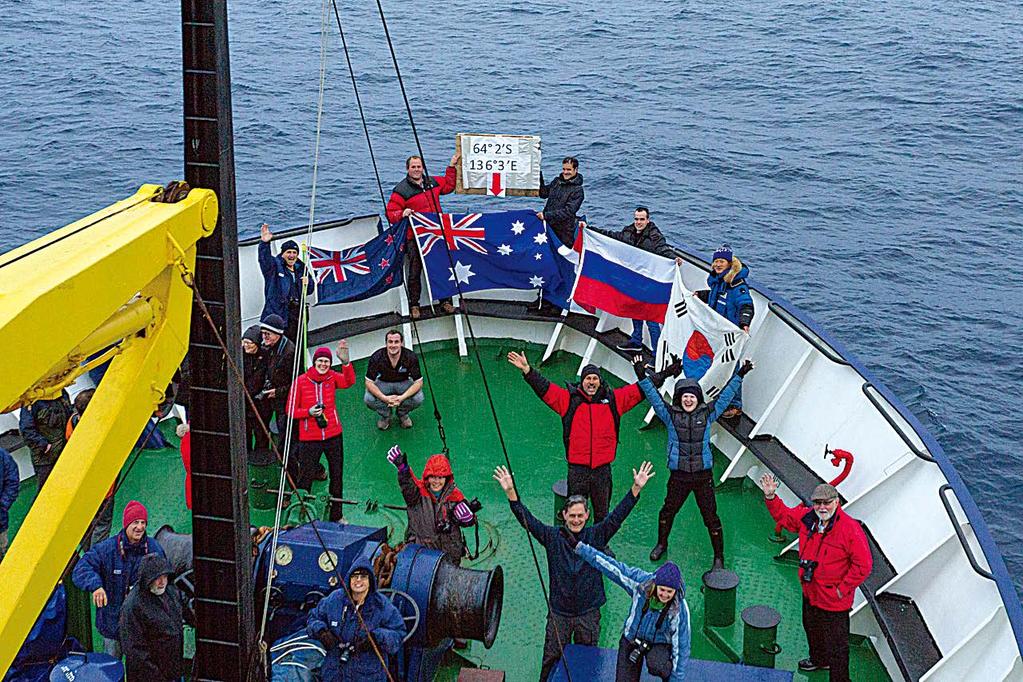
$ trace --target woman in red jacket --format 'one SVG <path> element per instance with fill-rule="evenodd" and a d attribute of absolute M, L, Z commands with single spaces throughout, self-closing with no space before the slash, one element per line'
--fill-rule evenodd
<path fill-rule="evenodd" d="M 329 494 L 338 501 L 342 495 L 343 450 L 342 429 L 336 406 L 336 390 L 351 387 L 355 381 L 355 373 L 350 361 L 347 341 L 343 340 L 338 343 L 337 354 L 342 366 L 341 373 L 331 369 L 332 352 L 326 347 L 319 347 L 313 354 L 313 366 L 297 378 L 290 389 L 287 406 L 288 415 L 295 420 L 295 426 L 298 436 L 297 449 L 294 455 L 297 465 L 296 486 L 310 490 L 321 455 L 326 455 L 329 473 Z M 330 504 L 330 521 L 340 520 L 342 507 L 340 502 L 335 501 Z"/>

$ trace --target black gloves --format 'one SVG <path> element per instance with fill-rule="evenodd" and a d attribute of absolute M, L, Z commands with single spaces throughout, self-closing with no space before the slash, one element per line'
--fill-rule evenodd
<path fill-rule="evenodd" d="M 353 654 L 358 654 L 371 651 L 372 647 L 368 638 L 364 638 L 353 642 L 350 646 Z"/>
<path fill-rule="evenodd" d="M 632 362 L 633 368 L 638 380 L 640 381 L 646 377 L 646 368 L 643 357 L 642 355 L 635 355 Z"/>
<path fill-rule="evenodd" d="M 574 534 L 567 530 L 567 529 L 563 527 L 559 530 L 569 545 L 571 550 L 575 551 L 579 543 L 578 537 L 577 539 Z"/>
<path fill-rule="evenodd" d="M 754 369 L 754 363 L 749 359 L 745 359 L 737 372 L 738 377 L 743 377 L 747 374 Z"/>
<path fill-rule="evenodd" d="M 474 498 L 467 503 L 467 505 L 471 511 L 475 514 L 481 510 L 483 505 L 478 499 L 474 497 Z"/>
<path fill-rule="evenodd" d="M 340 642 L 338 638 L 328 629 L 326 629 L 317 636 L 319 640 L 328 651 L 332 650 L 338 646 Z"/>
<path fill-rule="evenodd" d="M 682 360 L 673 353 L 668 355 L 670 356 L 672 362 L 665 367 L 663 371 L 665 376 L 669 376 L 677 377 L 682 374 L 683 369 Z"/>

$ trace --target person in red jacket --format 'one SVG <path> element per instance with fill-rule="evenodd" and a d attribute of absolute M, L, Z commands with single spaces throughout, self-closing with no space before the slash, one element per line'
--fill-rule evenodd
<path fill-rule="evenodd" d="M 298 436 L 297 449 L 293 456 L 297 465 L 293 470 L 298 488 L 310 489 L 316 474 L 321 455 L 326 455 L 329 473 L 329 492 L 332 499 L 329 517 L 331 521 L 341 520 L 342 512 L 340 500 L 342 496 L 343 454 L 342 428 L 336 406 L 336 390 L 350 388 L 355 382 L 354 368 L 350 362 L 347 340 L 341 340 L 336 350 L 342 366 L 341 373 L 331 369 L 332 353 L 327 347 L 320 347 L 313 353 L 313 366 L 295 380 L 288 395 L 287 412 L 294 421 Z"/>
<path fill-rule="evenodd" d="M 618 442 L 620 416 L 639 404 L 644 396 L 636 383 L 612 390 L 602 380 L 599 368 L 591 363 L 582 368 L 580 384 L 568 384 L 565 388 L 555 385 L 530 366 L 524 354 L 512 351 L 507 354 L 508 361 L 523 372 L 525 380 L 548 406 L 562 417 L 564 443 L 568 462 L 567 493 L 570 497 L 576 495 L 590 498 L 593 508 L 594 521 L 598 523 L 607 516 L 612 490 L 611 462 L 615 459 Z"/>
<path fill-rule="evenodd" d="M 408 217 L 412 212 L 429 213 L 441 213 L 439 195 L 452 193 L 456 186 L 456 166 L 462 156 L 459 150 L 451 159 L 444 176 L 425 176 L 422 157 L 410 156 L 406 161 L 407 176 L 395 186 L 386 206 L 387 220 L 393 225 Z M 421 314 L 420 309 L 422 262 L 418 249 L 413 245 L 407 251 L 408 274 L 407 279 L 411 318 L 418 319 Z M 446 314 L 455 312 L 450 299 L 443 299 L 440 307 Z M 414 239 L 414 234 L 409 234 L 409 239 Z"/>
<path fill-rule="evenodd" d="M 856 588 L 868 577 L 872 569 L 872 558 L 866 536 L 859 522 L 846 514 L 840 507 L 837 488 L 828 484 L 818 484 L 811 495 L 812 507 L 799 505 L 791 509 L 775 495 L 779 482 L 767 472 L 760 480 L 768 510 L 775 521 L 791 532 L 799 532 L 799 573 L 803 594 L 803 624 L 809 647 L 809 657 L 800 661 L 798 667 L 803 671 L 829 669 L 831 682 L 849 682 L 849 646 L 850 613 Z"/>

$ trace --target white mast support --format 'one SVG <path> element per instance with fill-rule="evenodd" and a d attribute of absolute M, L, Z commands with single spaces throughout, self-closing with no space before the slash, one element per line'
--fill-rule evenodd
<path fill-rule="evenodd" d="M 576 374 L 580 375 L 584 367 L 591 363 L 591 359 L 599 340 L 595 337 L 591 337 L 583 356 Z M 612 315 L 605 311 L 601 311 L 596 324 L 595 333 L 605 332 Z"/>
<path fill-rule="evenodd" d="M 406 320 L 409 318 L 410 310 L 407 294 L 404 287 L 398 287 L 399 307 L 399 311 L 402 318 Z M 409 321 L 402 322 L 402 331 L 404 339 L 404 345 L 411 350 L 414 348 L 414 340 L 412 332 L 412 327 Z"/>
<path fill-rule="evenodd" d="M 771 400 L 758 421 L 754 425 L 750 432 L 749 437 L 751 439 L 760 433 L 762 429 L 767 423 L 774 411 L 788 391 L 797 377 L 801 375 L 808 361 L 812 354 L 813 348 L 808 346 Z M 736 455 L 728 465 L 718 481 L 723 482 L 733 476 L 733 472 L 739 467 L 740 461 L 749 450 L 744 443 L 739 449 Z M 738 477 L 744 477 L 746 472 L 742 472 Z"/>
<path fill-rule="evenodd" d="M 561 320 L 556 324 L 549 340 L 542 358 L 539 364 L 542 364 L 550 358 L 554 351 L 564 326 L 564 321 L 568 314 L 568 310 L 562 310 L 561 315 Z"/>

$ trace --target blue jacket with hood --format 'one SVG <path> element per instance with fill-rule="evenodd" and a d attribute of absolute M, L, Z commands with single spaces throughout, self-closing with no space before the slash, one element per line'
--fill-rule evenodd
<path fill-rule="evenodd" d="M 749 268 L 741 263 L 737 258 L 733 258 L 732 267 L 719 275 L 711 270 L 707 278 L 709 290 L 706 294 L 706 302 L 716 312 L 741 328 L 750 324 L 754 315 L 754 305 L 746 279 L 749 274 Z"/>
<path fill-rule="evenodd" d="M 376 580 L 370 561 L 364 558 L 354 561 L 345 578 L 346 585 L 350 585 L 351 573 L 358 569 L 368 570 L 370 577 L 369 591 L 362 606 L 357 611 L 344 588 L 336 589 L 321 600 L 311 612 L 307 624 L 307 634 L 317 639 L 325 630 L 329 630 L 342 643 L 354 644 L 359 648 L 344 665 L 340 661 L 340 648 L 336 647 L 328 651 L 321 669 L 321 679 L 337 682 L 386 682 L 388 676 L 378 657 L 367 641 L 367 628 L 386 662 L 400 650 L 406 633 L 405 622 L 396 607 L 385 597 L 378 592 Z"/>
<path fill-rule="evenodd" d="M 118 534 L 91 547 L 78 562 L 72 572 L 72 580 L 78 588 L 90 593 L 102 587 L 107 595 L 107 606 L 96 610 L 96 627 L 105 638 L 119 639 L 119 618 L 121 609 L 128 592 L 138 581 L 141 560 L 147 554 L 154 553 L 165 558 L 165 552 L 154 538 L 145 536 L 136 544 L 129 543 L 123 528 Z"/>
<path fill-rule="evenodd" d="M 288 305 L 293 285 L 300 292 L 301 279 L 305 271 L 305 266 L 300 259 L 296 261 L 293 272 L 288 269 L 281 255 L 273 256 L 269 242 L 260 241 L 258 248 L 258 262 L 264 278 L 264 306 L 259 320 L 265 320 L 270 314 L 276 314 L 286 321 L 289 317 Z M 315 288 L 311 276 L 308 281 L 306 293 L 311 296 Z"/>
<path fill-rule="evenodd" d="M 639 638 L 652 644 L 667 644 L 671 647 L 672 674 L 668 679 L 672 682 L 682 682 L 686 675 L 686 668 L 690 655 L 690 615 L 685 599 L 685 585 L 676 594 L 675 599 L 664 607 L 667 611 L 661 619 L 662 612 L 648 607 L 647 591 L 653 584 L 655 574 L 628 566 L 581 542 L 575 550 L 584 560 L 620 586 L 631 596 L 632 602 L 621 634 L 629 641 Z"/>
<path fill-rule="evenodd" d="M 0 448 L 0 532 L 7 530 L 9 523 L 9 511 L 18 497 L 20 485 L 20 478 L 18 465 L 6 449 Z"/>
<path fill-rule="evenodd" d="M 741 387 L 742 377 L 736 374 L 729 381 L 715 400 L 705 404 L 700 384 L 694 379 L 679 379 L 675 386 L 672 404 L 667 405 L 649 377 L 640 380 L 639 385 L 653 408 L 655 413 L 668 428 L 667 458 L 669 470 L 693 473 L 710 470 L 713 465 L 713 455 L 710 447 L 711 425 L 726 410 Z M 685 412 L 680 405 L 680 399 L 683 392 L 694 392 L 698 399 L 697 407 L 691 412 Z"/>

